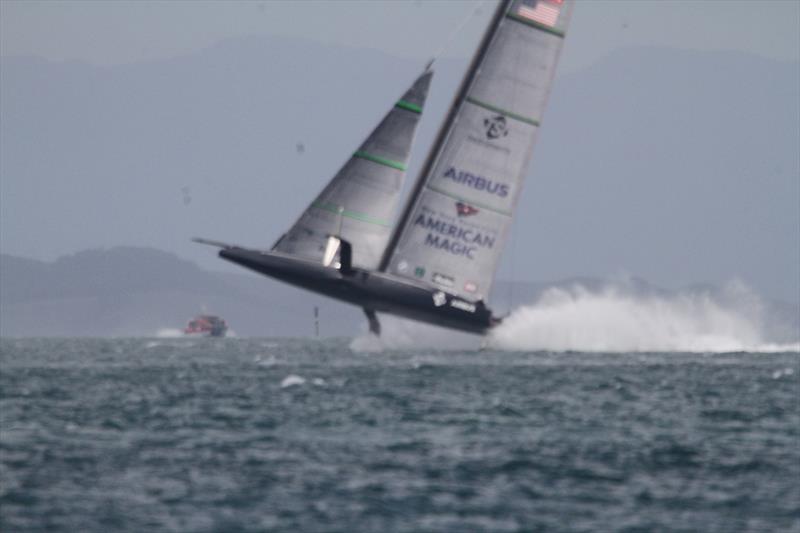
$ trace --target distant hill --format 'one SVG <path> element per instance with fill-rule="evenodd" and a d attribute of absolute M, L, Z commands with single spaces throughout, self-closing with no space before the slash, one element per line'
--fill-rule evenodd
<path fill-rule="evenodd" d="M 319 306 L 321 314 L 321 334 L 327 336 L 345 336 L 357 333 L 361 315 L 359 311 L 255 275 L 209 272 L 173 254 L 147 248 L 118 247 L 110 249 L 84 251 L 47 263 L 0 254 L 0 334 L 11 336 L 155 336 L 160 330 L 182 328 L 190 318 L 204 309 L 224 316 L 237 334 L 252 336 L 306 336 L 314 334 L 313 307 Z"/>
<path fill-rule="evenodd" d="M 182 328 L 189 318 L 205 309 L 224 317 L 239 336 L 310 336 L 314 334 L 313 307 L 320 308 L 320 335 L 325 336 L 353 336 L 366 331 L 365 321 L 359 309 L 243 270 L 240 274 L 208 271 L 171 253 L 141 247 L 117 247 L 106 249 L 93 249 L 62 257 L 51 263 L 0 254 L 0 336 L 156 336 L 161 330 Z M 549 289 L 580 290 L 598 294 L 608 290 L 641 298 L 669 298 L 677 294 L 636 278 L 612 282 L 595 278 L 571 278 L 549 283 L 518 282 L 512 283 L 500 281 L 495 285 L 491 306 L 500 315 L 520 306 L 534 303 Z M 771 336 L 780 341 L 794 341 L 800 331 L 800 310 L 789 304 L 768 301 L 762 314 Z M 689 293 L 726 305 L 726 291 L 711 285 L 688 287 Z"/>
<path fill-rule="evenodd" d="M 31 57 L 2 57 L 0 65 L 0 237 L 4 253 L 49 260 L 82 249 L 126 243 L 170 250 L 208 269 L 235 270 L 188 240 L 196 235 L 256 246 L 272 244 L 328 180 L 423 66 L 372 50 L 329 46 L 282 37 L 254 37 L 229 40 L 195 53 L 161 61 L 102 67 L 73 62 L 55 63 Z M 626 271 L 666 287 L 678 287 L 703 279 L 718 284 L 737 277 L 772 298 L 800 302 L 800 158 L 796 147 L 800 144 L 800 65 L 767 60 L 739 52 L 704 52 L 657 48 L 631 48 L 615 52 L 587 68 L 557 77 L 514 225 L 513 238 L 500 278 L 553 279 L 584 276 L 607 278 Z M 431 95 L 423 116 L 409 174 L 413 179 L 463 73 L 465 62 L 437 60 Z"/>

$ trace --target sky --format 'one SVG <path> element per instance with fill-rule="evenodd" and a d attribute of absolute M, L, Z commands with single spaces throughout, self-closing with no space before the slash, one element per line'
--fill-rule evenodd
<path fill-rule="evenodd" d="M 291 36 L 325 43 L 376 49 L 397 56 L 425 61 L 443 47 L 443 56 L 461 58 L 470 56 L 492 10 L 491 1 L 422 0 L 406 1 L 203 1 L 37 1 L 3 0 L 0 4 L 0 55 L 30 55 L 58 61 L 80 61 L 103 66 L 162 59 L 190 53 L 230 38 L 261 34 Z M 589 65 L 616 49 L 633 45 L 649 45 L 698 50 L 724 50 L 745 51 L 773 59 L 795 61 L 800 58 L 800 2 L 796 0 L 722 0 L 710 1 L 670 0 L 580 0 L 575 10 L 561 68 L 563 74 Z"/>
<path fill-rule="evenodd" d="M 48 63 L 44 68 L 64 85 L 45 89 L 36 85 L 40 78 L 30 77 L 32 84 L 18 86 L 0 61 L 0 81 L 6 89 L 5 97 L 0 90 L 0 103 L 15 102 L 17 108 L 4 107 L 1 121 L 12 134 L 3 135 L 3 146 L 16 146 L 14 139 L 32 139 L 30 153 L 0 154 L 6 169 L 13 169 L 18 174 L 0 176 L 8 186 L 15 179 L 27 187 L 33 180 L 28 177 L 48 157 L 42 157 L 36 146 L 36 139 L 56 142 L 59 134 L 72 133 L 72 124 L 76 123 L 85 128 L 116 127 L 114 135 L 85 135 L 69 143 L 56 143 L 64 152 L 51 153 L 51 167 L 41 174 L 53 180 L 65 172 L 83 179 L 93 172 L 100 175 L 120 169 L 119 179 L 126 177 L 130 180 L 115 188 L 108 184 L 109 194 L 124 197 L 125 187 L 137 182 L 135 174 L 151 162 L 159 161 L 165 146 L 172 146 L 167 152 L 181 154 L 170 161 L 176 166 L 168 170 L 157 168 L 165 176 L 191 176 L 193 169 L 199 175 L 212 170 L 190 167 L 202 158 L 190 157 L 180 151 L 193 133 L 182 130 L 170 120 L 171 114 L 164 112 L 158 116 L 161 136 L 150 135 L 163 141 L 163 145 L 150 146 L 149 158 L 142 158 L 127 143 L 119 142 L 120 137 L 126 139 L 126 128 L 135 128 L 148 123 L 148 108 L 133 105 L 149 95 L 147 81 L 164 77 L 183 89 L 185 80 L 179 73 L 193 72 L 211 84 L 203 88 L 211 98 L 213 91 L 231 90 L 224 73 L 190 70 L 191 57 L 201 60 L 215 54 L 204 54 L 223 42 L 235 43 L 248 36 L 269 37 L 258 42 L 280 42 L 284 36 L 296 43 L 312 42 L 330 45 L 324 48 L 315 45 L 307 48 L 321 55 L 346 47 L 354 47 L 362 50 L 344 49 L 348 57 L 380 57 L 380 65 L 371 65 L 370 77 L 382 67 L 385 71 L 378 77 L 385 86 L 374 95 L 380 107 L 386 94 L 393 95 L 397 90 L 391 65 L 419 62 L 420 68 L 435 54 L 439 53 L 453 64 L 465 61 L 471 55 L 493 9 L 493 2 L 465 1 L 385 1 L 369 2 L 339 1 L 302 1 L 288 2 L 266 1 L 232 2 L 182 1 L 117 1 L 111 2 L 89 1 L 34 1 L 0 0 L 0 55 L 5 58 L 21 56 L 43 58 L 53 62 L 68 62 L 63 65 Z M 782 62 L 793 62 L 791 73 L 798 73 L 797 62 L 800 58 L 800 0 L 725 1 L 627 0 L 579 0 L 575 9 L 558 70 L 558 76 L 565 81 L 569 76 L 578 77 L 595 65 L 600 65 L 616 52 L 623 52 L 637 46 L 649 46 L 688 50 L 691 57 L 693 52 L 731 51 Z M 712 261 L 694 258 L 683 265 L 666 264 L 662 258 L 683 257 L 666 246 L 662 246 L 661 256 L 642 257 L 640 264 L 616 263 L 601 267 L 579 257 L 571 262 L 554 254 L 549 267 L 542 260 L 544 253 L 519 253 L 508 262 L 523 265 L 509 276 L 520 279 L 528 267 L 535 279 L 552 279 L 561 272 L 607 275 L 619 267 L 623 273 L 640 274 L 653 281 L 671 283 L 726 279 L 726 275 L 714 274 L 723 270 Z M 675 111 L 672 116 L 652 115 L 666 123 L 665 132 L 681 132 L 675 135 L 681 149 L 692 151 L 687 138 L 707 133 L 698 145 L 706 148 L 718 132 L 716 122 L 709 122 L 712 132 L 698 131 L 698 121 L 690 122 L 687 116 L 677 116 L 683 111 L 690 115 L 694 94 L 690 81 L 679 74 L 663 80 L 648 92 L 663 91 L 656 102 L 639 102 L 640 110 L 657 110 L 658 106 Z M 790 123 L 786 116 L 786 102 L 792 104 L 791 95 L 762 105 L 741 105 L 744 98 L 726 99 L 715 94 L 707 96 L 703 103 L 719 103 L 719 109 L 710 104 L 701 114 L 706 118 L 718 111 L 721 120 L 729 120 L 728 133 L 735 131 L 738 125 L 760 120 L 766 124 L 760 131 L 749 127 L 764 139 L 777 132 L 786 133 L 768 122 L 777 116 L 773 122 Z M 221 112 L 216 115 L 215 128 L 198 130 L 209 136 L 207 146 L 224 145 L 239 154 L 229 143 L 227 132 L 232 131 L 231 125 L 254 128 L 255 139 L 239 139 L 249 151 L 240 150 L 241 174 L 257 174 L 265 163 L 257 158 L 259 146 L 271 132 L 258 129 L 251 119 L 256 111 L 264 112 L 272 102 L 257 101 L 252 108 L 230 106 L 241 113 L 231 117 Z M 731 135 L 720 135 L 723 146 L 711 149 L 712 158 L 719 156 L 719 180 L 729 179 L 735 172 L 736 161 L 740 160 L 764 166 L 768 164 L 796 168 L 797 154 L 788 134 L 767 145 L 781 147 L 777 154 L 741 153 L 731 155 Z M 26 226 L 25 249 L 3 249 L 4 252 L 51 260 L 59 255 L 73 251 L 74 246 L 66 240 L 58 241 L 56 247 L 45 239 L 53 240 L 58 232 L 38 233 Z M 614 122 L 618 127 L 601 133 L 606 142 L 616 132 L 626 144 L 635 144 L 657 134 L 660 128 L 652 128 L 649 122 L 635 130 L 640 139 L 626 137 L 618 125 L 624 113 L 635 113 L 635 102 L 627 102 L 618 109 L 619 113 L 601 124 Z M 588 110 L 582 103 L 596 101 L 605 95 L 595 82 L 599 78 L 581 78 L 594 81 L 581 85 L 570 102 L 568 111 L 596 117 L 601 105 Z M 748 256 L 753 258 L 766 257 L 764 264 L 781 263 L 783 275 L 772 275 L 762 268 L 761 279 L 774 278 L 776 287 L 785 282 L 797 287 L 797 259 L 774 261 L 773 249 L 767 247 L 762 255 L 751 250 Z M 654 188 L 647 189 L 645 179 L 620 185 L 620 198 L 611 199 L 618 209 L 638 203 L 624 201 L 625 195 L 647 202 Z M 749 240 L 739 237 L 751 227 L 737 230 L 721 228 L 719 232 L 727 248 L 733 250 L 743 242 L 766 246 L 770 239 L 761 237 L 769 231 L 753 234 Z M 547 170 L 547 151 L 554 153 L 550 139 L 556 139 L 560 125 L 554 122 L 544 130 L 534 163 Z M 49 115 L 34 114 L 41 122 L 26 120 L 28 108 L 21 104 L 29 103 L 32 111 L 43 108 L 38 102 L 39 89 L 57 104 Z M 324 79 L 302 76 L 302 67 L 294 68 L 293 60 L 280 71 L 286 79 L 272 85 L 297 85 L 301 79 Z M 780 82 L 763 79 L 748 82 L 747 75 L 740 77 L 736 69 L 733 76 L 725 79 L 743 87 L 777 85 L 790 87 L 782 77 Z M 710 194 L 687 194 L 687 198 L 673 198 L 685 207 L 689 204 L 695 214 L 705 213 L 707 208 L 694 202 L 713 200 Z M 625 71 L 611 76 L 618 83 L 621 94 L 638 95 L 629 80 L 637 73 Z M 686 234 L 688 242 L 699 233 L 679 225 L 694 218 L 682 216 L 668 224 L 672 236 Z M 14 210 L 35 212 L 31 205 L 24 202 L 15 203 L 10 194 L 5 196 L 5 217 L 13 219 Z M 373 117 L 369 117 L 345 143 L 336 154 L 344 154 L 372 125 Z M 109 149 L 98 158 L 90 158 L 91 164 L 80 159 L 81 150 L 94 142 Z M 86 107 L 80 107 L 70 95 L 79 82 L 99 92 L 83 91 L 90 97 Z M 159 85 L 153 107 L 165 111 L 157 105 L 162 99 L 173 103 L 178 109 L 191 99 L 172 101 L 167 98 L 171 93 Z M 335 155 L 327 167 L 319 169 L 317 189 L 327 179 L 331 168 L 340 162 L 341 155 Z M 100 79 L 123 83 L 122 89 L 115 86 L 111 93 L 101 91 L 106 85 L 91 85 L 96 75 Z M 572 219 L 553 212 L 549 220 L 580 220 L 580 209 L 564 203 L 564 208 L 573 208 Z M 624 251 L 633 247 L 616 231 L 614 238 L 606 241 Z M 535 199 L 536 187 L 548 178 L 543 171 L 527 189 L 528 199 Z M 517 218 L 518 225 L 535 226 L 538 221 L 533 215 L 522 212 Z M 591 223 L 595 226 L 611 228 L 612 214 L 602 214 Z M 434 98 L 442 99 L 442 110 L 452 94 L 438 88 L 432 93 L 431 112 Z M 117 94 L 142 97 L 126 105 L 113 106 Z M 237 242 L 250 243 L 237 238 L 238 233 L 203 233 L 210 237 L 225 238 Z M 638 162 L 636 157 L 607 157 L 600 162 L 622 161 L 630 167 Z M 752 169 L 743 165 L 741 180 L 751 180 L 764 168 Z M 311 141 L 290 129 L 300 125 L 303 121 L 297 120 L 283 125 L 298 139 Z M 187 234 L 176 230 L 175 234 L 184 247 L 200 248 L 188 242 Z M 744 261 L 737 258 L 727 270 L 746 272 Z M 794 226 L 783 223 L 775 232 L 775 241 Z M 79 110 L 85 113 L 82 118 L 90 119 L 72 123 L 69 113 Z M 596 136 L 586 145 L 583 156 L 590 156 L 590 148 L 601 145 Z M 262 50 L 247 66 L 264 65 Z M 716 251 L 704 243 L 696 246 L 695 251 L 706 247 L 706 256 L 712 256 Z M 249 75 L 233 65 L 234 80 Z M 441 83 L 448 68 L 442 60 L 438 76 Z M 551 250 L 554 243 L 540 239 L 538 244 L 546 250 Z M 248 88 L 242 87 L 230 94 L 251 94 L 244 90 L 258 88 L 257 84 Z M 339 80 L 349 88 L 337 94 L 349 96 L 351 80 Z M 204 249 L 191 253 L 207 255 L 216 264 L 222 264 Z M 694 131 L 688 131 L 675 121 L 685 119 Z M 586 207 L 596 209 L 599 202 L 590 197 Z M 751 95 L 757 104 L 759 92 L 744 92 L 735 94 Z M 328 76 L 326 91 L 331 91 L 336 83 Z M 762 107 L 777 110 L 775 116 L 761 112 Z M 674 158 L 668 154 L 663 161 L 664 165 L 674 164 Z M 332 130 L 326 126 L 316 133 L 323 137 Z M 129 244 L 114 233 L 114 244 Z M 554 187 L 567 182 L 559 177 L 550 184 Z M 734 204 L 720 202 L 718 213 Z M 608 251 L 607 257 L 622 257 L 619 251 Z M 650 166 L 642 170 L 642 174 L 657 174 Z M 296 215 L 294 211 L 280 219 L 288 222 Z M 195 198 L 193 208 L 200 212 L 200 198 Z M 796 301 L 799 296 L 794 289 L 787 298 Z M 421 127 L 433 131 L 432 114 L 428 124 Z M 294 157 L 294 137 L 290 137 L 291 156 Z M 652 146 L 642 146 L 650 154 L 658 150 Z M 304 161 L 319 160 L 317 152 L 312 159 L 310 152 Z M 601 258 L 601 250 L 584 253 Z M 453 83 L 460 79 L 460 68 L 452 77 Z M 416 149 L 418 161 L 424 151 L 419 145 Z M 682 88 L 691 93 L 684 103 Z M 777 288 L 773 292 L 780 296 L 788 291 Z M 797 257 L 798 248 L 790 243 L 791 251 Z M 306 93 L 317 95 L 317 88 L 311 87 Z M 363 49 L 373 50 L 381 54 L 361 53 Z M 730 124 L 731 117 L 744 117 L 737 122 Z M 579 238 L 586 231 L 581 228 L 575 230 Z M 107 116 L 95 116 L 98 110 L 104 110 Z M 199 185 L 192 189 L 196 196 L 200 195 Z M 402 59 L 394 62 L 383 53 Z M 100 68 L 83 68 L 82 62 Z M 14 87 L 22 87 L 24 91 L 13 92 Z M 668 70 L 665 65 L 658 65 L 662 72 Z M 210 138 L 216 128 L 219 137 Z M 706 220 L 706 225 L 713 226 L 714 220 Z M 718 70 L 706 68 L 701 74 Z M 781 71 L 781 66 L 765 72 Z M 676 188 L 673 192 L 683 194 L 684 190 Z M 747 115 L 748 110 L 754 110 L 755 116 Z M 658 78 L 651 69 L 649 77 Z M 513 257 L 513 247 L 506 255 Z M 731 187 L 734 192 L 746 189 Z M 547 205 L 535 204 L 541 208 L 548 209 Z M 137 93 L 140 83 L 144 91 Z M 139 112 L 141 117 L 128 116 Z M 198 88 L 194 93 L 205 94 Z M 35 60 L 32 66 L 41 67 Z M 775 91 L 764 94 L 783 94 Z M 649 251 L 658 248 L 645 246 Z M 230 65 L 230 56 L 224 56 Z M 165 61 L 172 58 L 185 60 Z M 360 95 L 363 104 L 366 96 Z M 249 222 L 240 227 L 252 226 Z M 704 180 L 705 185 L 714 180 Z M 723 193 L 718 198 L 728 198 Z M 36 239 L 41 234 L 47 238 Z M 736 91 L 724 91 L 729 95 Z M 177 246 L 166 249 L 178 250 Z"/>

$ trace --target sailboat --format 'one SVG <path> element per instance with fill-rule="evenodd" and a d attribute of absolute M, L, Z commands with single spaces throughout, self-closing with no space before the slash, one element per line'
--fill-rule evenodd
<path fill-rule="evenodd" d="M 391 223 L 398 204 L 416 130 L 425 102 L 433 73 L 428 66 L 292 226 L 268 251 L 199 238 L 194 241 L 219 247 L 222 258 L 267 276 L 362 307 L 372 333 L 380 335 L 379 312 L 482 335 L 502 321 L 486 305 L 528 166 L 567 27 L 573 0 L 500 0 L 397 222 Z"/>

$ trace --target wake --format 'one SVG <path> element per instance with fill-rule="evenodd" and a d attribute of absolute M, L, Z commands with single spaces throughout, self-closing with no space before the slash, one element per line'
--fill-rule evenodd
<path fill-rule="evenodd" d="M 155 336 L 158 338 L 183 338 L 184 334 L 183 330 L 175 328 L 162 328 L 157 331 Z"/>
<path fill-rule="evenodd" d="M 599 289 L 590 289 L 580 284 L 552 287 L 544 290 L 534 302 L 517 308 L 484 339 L 484 348 L 503 351 L 665 352 L 723 353 L 728 352 L 800 352 L 800 333 L 795 318 L 777 317 L 758 295 L 741 283 L 733 281 L 720 290 L 636 291 L 624 284 L 609 284 Z M 426 348 L 449 350 L 477 349 L 481 344 L 481 338 L 415 322 L 382 315 L 383 334 L 380 338 L 367 334 L 354 338 L 350 346 L 354 351 L 369 352 L 390 349 L 404 350 Z"/>
<path fill-rule="evenodd" d="M 663 352 L 773 352 L 800 351 L 797 329 L 790 324 L 767 324 L 765 305 L 761 298 L 741 283 L 730 283 L 719 293 L 699 290 L 662 294 L 637 294 L 618 286 L 609 286 L 593 292 L 580 285 L 547 289 L 535 303 L 515 309 L 489 337 L 489 346 L 505 350 L 524 350 L 618 352 L 658 351 Z M 768 331 L 784 331 L 783 343 L 769 339 Z M 785 342 L 787 331 L 792 342 Z"/>

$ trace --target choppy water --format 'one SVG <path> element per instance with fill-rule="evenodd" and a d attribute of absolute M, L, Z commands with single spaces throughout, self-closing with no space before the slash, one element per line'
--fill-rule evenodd
<path fill-rule="evenodd" d="M 158 339 L 86 340 L 3 339 L 0 344 L 0 531 L 592 531 L 800 531 L 800 360 L 797 353 L 751 354 L 612 354 L 406 351 L 363 354 L 351 352 L 348 340 Z"/>

